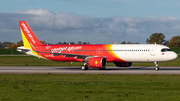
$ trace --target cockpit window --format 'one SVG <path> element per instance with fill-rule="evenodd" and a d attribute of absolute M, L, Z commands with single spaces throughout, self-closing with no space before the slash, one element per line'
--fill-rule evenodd
<path fill-rule="evenodd" d="M 163 52 L 171 51 L 171 50 L 167 48 L 164 48 L 160 51 Z"/>

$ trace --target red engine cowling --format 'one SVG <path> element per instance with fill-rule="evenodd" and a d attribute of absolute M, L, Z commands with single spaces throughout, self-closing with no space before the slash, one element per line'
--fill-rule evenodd
<path fill-rule="evenodd" d="M 132 64 L 132 62 L 114 62 L 114 64 L 118 67 L 130 67 Z"/>
<path fill-rule="evenodd" d="M 96 68 L 102 68 L 106 67 L 107 62 L 106 58 L 102 57 L 95 57 L 93 58 L 89 58 L 89 62 L 88 60 L 89 67 Z"/>

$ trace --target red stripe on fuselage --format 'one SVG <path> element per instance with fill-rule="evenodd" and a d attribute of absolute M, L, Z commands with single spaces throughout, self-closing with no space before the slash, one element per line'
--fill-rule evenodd
<path fill-rule="evenodd" d="M 112 45 L 98 44 L 100 45 L 82 45 L 76 44 L 78 45 L 50 45 L 42 46 L 39 51 L 53 53 L 62 53 L 75 54 L 82 55 L 95 56 L 99 56 L 106 57 L 107 61 L 107 62 L 111 62 L 115 61 L 120 62 L 125 61 L 116 56 L 114 52 L 112 50 Z M 55 56 L 51 55 L 53 54 L 44 53 L 40 53 L 38 54 L 48 59 L 55 61 L 76 61 L 83 62 L 83 60 L 81 59 L 77 59 L 74 57 L 64 57 L 63 55 Z"/>

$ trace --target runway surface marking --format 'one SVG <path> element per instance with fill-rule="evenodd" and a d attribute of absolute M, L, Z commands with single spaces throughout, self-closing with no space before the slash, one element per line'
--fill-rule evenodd
<path fill-rule="evenodd" d="M 89 70 L 81 70 L 80 67 L 62 67 L 42 66 L 0 66 L 0 74 L 45 74 L 49 73 L 54 74 L 180 74 L 180 67 L 160 67 L 160 70 L 155 72 L 154 67 L 121 67 L 107 67 L 106 70 L 101 70 L 97 69 L 89 68 Z"/>

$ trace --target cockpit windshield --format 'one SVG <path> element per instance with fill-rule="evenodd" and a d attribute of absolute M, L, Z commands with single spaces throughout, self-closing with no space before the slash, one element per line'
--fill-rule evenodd
<path fill-rule="evenodd" d="M 164 48 L 160 51 L 162 52 L 173 51 L 167 48 Z"/>

